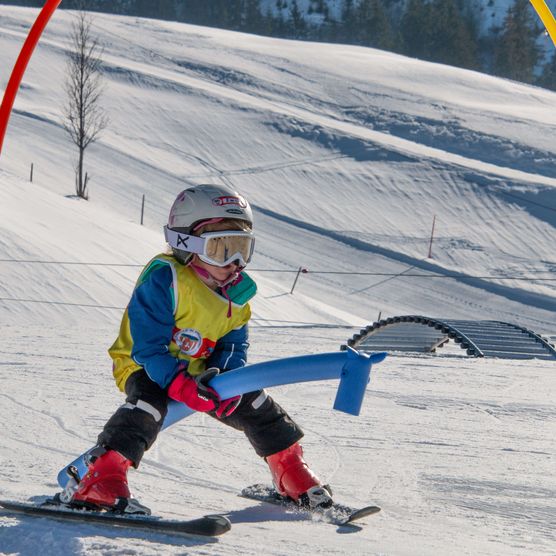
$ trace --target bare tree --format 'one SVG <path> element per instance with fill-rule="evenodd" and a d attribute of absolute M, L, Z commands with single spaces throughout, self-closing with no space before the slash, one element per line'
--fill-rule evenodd
<path fill-rule="evenodd" d="M 67 95 L 67 104 L 64 111 L 64 127 L 78 149 L 78 157 L 75 170 L 75 184 L 77 196 L 88 200 L 87 188 L 89 180 L 88 174 L 84 172 L 84 156 L 86 148 L 98 139 L 100 134 L 108 124 L 108 117 L 98 103 L 103 91 L 102 76 L 100 72 L 103 50 L 98 41 L 91 32 L 92 18 L 85 10 L 80 8 L 72 25 L 70 37 L 72 49 L 68 52 L 67 69 L 65 87 Z"/>

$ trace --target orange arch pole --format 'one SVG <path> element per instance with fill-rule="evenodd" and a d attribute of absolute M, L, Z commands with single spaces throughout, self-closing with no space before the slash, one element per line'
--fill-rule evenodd
<path fill-rule="evenodd" d="M 14 101 L 29 60 L 40 37 L 50 18 L 61 2 L 61 0 L 47 0 L 31 29 L 24 43 L 13 69 L 0 106 L 0 154 L 1 154 L 3 142 Z"/>
<path fill-rule="evenodd" d="M 530 0 L 531 3 L 542 21 L 554 44 L 556 47 L 556 21 L 554 17 L 546 3 L 545 0 Z"/>

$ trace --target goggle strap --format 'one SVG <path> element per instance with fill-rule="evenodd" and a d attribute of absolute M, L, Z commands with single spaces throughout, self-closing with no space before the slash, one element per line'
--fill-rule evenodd
<path fill-rule="evenodd" d="M 205 244 L 205 239 L 197 236 L 190 235 L 176 231 L 164 226 L 164 232 L 167 243 L 173 248 L 183 250 L 192 253 L 202 254 L 204 252 Z"/>

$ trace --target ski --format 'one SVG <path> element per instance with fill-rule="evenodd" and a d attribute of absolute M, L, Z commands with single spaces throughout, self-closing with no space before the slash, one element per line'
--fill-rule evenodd
<path fill-rule="evenodd" d="M 111 526 L 131 528 L 176 534 L 181 534 L 201 536 L 216 536 L 224 534 L 231 529 L 231 522 L 223 515 L 207 515 L 200 518 L 188 520 L 168 520 L 153 516 L 125 514 L 119 514 L 111 512 L 72 508 L 66 505 L 46 502 L 40 505 L 10 501 L 0 500 L 0 507 L 7 511 L 19 513 L 35 517 L 44 517 L 59 520 L 69 520 L 98 523 Z"/>
<path fill-rule="evenodd" d="M 338 526 L 342 526 L 351 524 L 355 521 L 379 512 L 381 508 L 373 505 L 360 508 L 355 508 L 339 503 L 334 503 L 330 508 L 318 508 L 312 509 L 297 505 L 292 499 L 282 496 L 272 487 L 260 484 L 254 484 L 243 489 L 241 493 L 242 497 L 282 506 L 300 513 L 312 516 L 317 516 L 324 521 Z"/>

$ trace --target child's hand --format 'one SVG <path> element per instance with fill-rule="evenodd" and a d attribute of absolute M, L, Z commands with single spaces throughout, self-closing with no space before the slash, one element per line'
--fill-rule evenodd
<path fill-rule="evenodd" d="M 184 403 L 194 410 L 204 412 L 209 412 L 215 410 L 215 413 L 218 418 L 227 417 L 233 413 L 241 401 L 241 396 L 236 396 L 228 399 L 222 400 L 216 391 L 207 384 L 220 372 L 218 368 L 209 368 L 199 375 L 194 377 L 190 375 L 185 371 L 179 373 L 173 380 L 168 389 L 168 396 L 177 401 Z"/>

